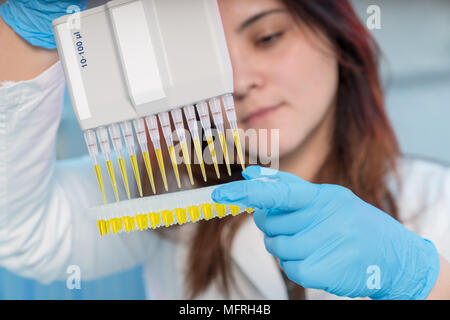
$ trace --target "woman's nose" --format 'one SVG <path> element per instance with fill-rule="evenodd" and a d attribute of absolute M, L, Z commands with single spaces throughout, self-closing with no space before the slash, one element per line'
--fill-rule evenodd
<path fill-rule="evenodd" d="M 263 85 L 263 77 L 260 68 L 250 56 L 239 50 L 235 49 L 230 51 L 231 59 L 234 75 L 234 79 L 235 99 L 240 100 L 244 99 L 253 91 L 259 88 Z"/>

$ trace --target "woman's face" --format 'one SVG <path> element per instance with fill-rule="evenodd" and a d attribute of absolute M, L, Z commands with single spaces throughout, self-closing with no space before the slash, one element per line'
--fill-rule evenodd
<path fill-rule="evenodd" d="M 268 129 L 269 135 L 271 129 L 280 129 L 279 153 L 281 158 L 301 147 L 312 134 L 324 123 L 329 110 L 333 107 L 337 89 L 338 75 L 338 64 L 329 44 L 324 37 L 320 38 L 310 30 L 301 26 L 290 16 L 281 0 L 219 0 L 219 4 L 229 48 L 234 72 L 236 108 L 240 129 Z"/>

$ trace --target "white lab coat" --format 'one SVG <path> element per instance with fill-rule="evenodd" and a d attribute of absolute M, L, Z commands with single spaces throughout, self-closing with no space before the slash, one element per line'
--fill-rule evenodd
<path fill-rule="evenodd" d="M 58 279 L 67 279 L 67 267 L 74 264 L 80 267 L 82 279 L 87 280 L 97 278 L 141 264 L 145 265 L 144 277 L 148 299 L 173 299 L 186 298 L 185 275 L 190 232 L 195 231 L 196 225 L 192 224 L 180 228 L 176 235 L 179 241 L 164 240 L 152 231 L 100 237 L 95 223 L 86 216 L 85 209 L 102 203 L 90 157 L 56 162 L 54 154 L 54 144 L 62 110 L 64 79 L 59 61 L 33 81 L 6 84 L 0 88 L 0 265 L 20 275 L 33 278 L 45 283 Z M 450 258 L 450 169 L 430 162 L 402 159 L 400 163 L 400 174 L 403 184 L 401 189 L 392 183 L 400 211 L 400 217 L 407 227 L 433 241 L 443 257 Z M 287 290 L 278 266 L 273 257 L 265 250 L 262 234 L 249 217 L 236 234 L 232 247 L 232 271 L 238 287 L 231 287 L 230 299 L 287 299 Z M 220 299 L 226 296 L 213 284 L 198 299 Z M 338 299 L 338 297 L 319 290 L 306 289 L 308 299 Z"/>

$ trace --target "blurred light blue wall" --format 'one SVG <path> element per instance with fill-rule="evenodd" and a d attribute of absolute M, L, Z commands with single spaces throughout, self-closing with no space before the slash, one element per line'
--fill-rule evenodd
<path fill-rule="evenodd" d="M 366 23 L 368 17 L 367 8 L 371 5 L 378 5 L 381 10 L 381 29 L 370 31 L 378 41 L 385 56 L 382 65 L 382 72 L 385 90 L 387 110 L 390 117 L 404 153 L 430 158 L 446 163 L 450 163 L 450 10 L 450 1 L 446 0 L 353 0 L 356 9 L 362 20 Z"/>

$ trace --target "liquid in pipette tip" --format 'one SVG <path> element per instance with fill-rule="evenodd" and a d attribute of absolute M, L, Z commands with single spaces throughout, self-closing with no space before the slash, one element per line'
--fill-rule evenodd
<path fill-rule="evenodd" d="M 155 149 L 155 152 L 160 170 L 162 177 L 164 185 L 166 191 L 168 191 L 168 187 L 166 174 L 165 169 L 164 162 L 161 149 Z"/>
<path fill-rule="evenodd" d="M 134 173 L 140 196 L 141 197 L 143 197 L 142 187 L 141 182 L 138 165 L 136 155 L 132 154 L 130 157 Z"/>
<path fill-rule="evenodd" d="M 148 175 L 151 185 L 153 193 L 156 194 L 155 182 L 154 181 L 152 169 L 150 159 L 149 154 L 147 151 L 143 151 L 145 152 L 142 152 L 144 161 Z"/>
<path fill-rule="evenodd" d="M 192 141 L 194 142 L 194 146 L 196 153 L 201 169 L 204 181 L 205 182 L 207 182 L 207 178 L 204 163 L 202 153 L 201 144 L 200 146 L 200 141 L 196 139 L 196 140 Z"/>
<path fill-rule="evenodd" d="M 231 176 L 231 172 L 230 163 L 228 155 L 228 150 L 225 135 L 224 133 L 220 133 L 219 136 L 222 149 L 223 153 L 224 153 L 224 157 L 227 169 L 229 176 Z"/>
<path fill-rule="evenodd" d="M 110 177 L 112 184 L 116 200 L 118 202 L 120 201 L 118 193 L 117 185 L 113 166 L 112 161 L 106 161 L 107 166 Z"/>
<path fill-rule="evenodd" d="M 238 155 L 243 171 L 245 172 L 245 166 L 244 159 L 241 146 L 239 134 L 238 130 L 233 130 L 233 132 L 234 142 L 235 142 Z"/>
<path fill-rule="evenodd" d="M 130 200 L 131 198 L 129 186 L 127 174 L 126 169 L 125 161 L 123 158 L 119 158 L 118 160 L 122 176 L 122 178 L 127 194 L 128 199 Z"/>
<path fill-rule="evenodd" d="M 216 154 L 213 140 L 212 135 L 211 137 L 207 137 L 207 142 L 209 147 L 213 162 L 217 177 L 220 179 L 220 174 L 219 170 L 218 165 Z"/>
<path fill-rule="evenodd" d="M 97 164 L 94 166 L 97 178 L 102 195 L 104 203 L 105 204 L 107 204 L 104 187 L 101 171 L 100 165 L 98 164 Z"/>
<path fill-rule="evenodd" d="M 174 172 L 176 177 L 178 188 L 181 188 L 180 175 L 179 176 L 178 166 L 177 164 L 175 150 L 173 145 L 169 145 L 168 147 L 169 153 L 171 160 Z"/>
<path fill-rule="evenodd" d="M 186 142 L 182 142 L 181 145 L 183 155 L 188 172 L 189 178 L 192 185 L 194 185 L 194 181 L 192 172 L 191 167 L 189 155 L 187 143 Z"/>

